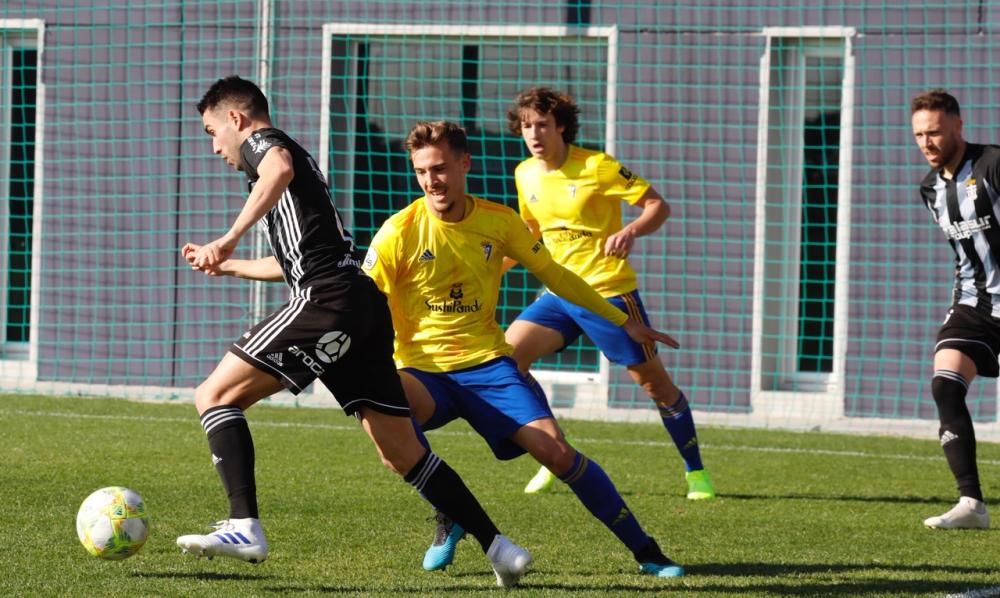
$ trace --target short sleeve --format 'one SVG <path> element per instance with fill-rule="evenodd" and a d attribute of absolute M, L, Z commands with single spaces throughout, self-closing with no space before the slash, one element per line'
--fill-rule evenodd
<path fill-rule="evenodd" d="M 395 233 L 395 227 L 387 220 L 373 238 L 362 264 L 362 269 L 375 283 L 378 288 L 386 295 L 391 295 L 393 284 L 396 278 L 397 265 L 395 248 L 398 237 Z"/>
<path fill-rule="evenodd" d="M 604 197 L 611 200 L 622 200 L 634 206 L 646 193 L 651 186 L 649 182 L 624 166 L 614 158 L 605 154 L 598 163 L 597 172 L 599 183 Z"/>
<path fill-rule="evenodd" d="M 251 180 L 256 180 L 258 176 L 257 169 L 269 150 L 274 147 L 280 147 L 289 148 L 286 138 L 279 130 L 271 128 L 256 130 L 241 144 L 241 157 L 245 171 Z"/>

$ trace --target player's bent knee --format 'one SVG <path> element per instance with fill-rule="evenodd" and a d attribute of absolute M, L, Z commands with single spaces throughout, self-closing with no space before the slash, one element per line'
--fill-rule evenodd
<path fill-rule="evenodd" d="M 369 419 L 370 435 L 377 448 L 382 463 L 390 470 L 402 476 L 409 472 L 419 461 L 427 450 L 418 440 L 408 419 L 392 417 L 388 418 L 382 417 L 377 414 L 375 418 Z"/>
<path fill-rule="evenodd" d="M 414 450 L 394 455 L 391 457 L 383 457 L 383 464 L 391 471 L 401 476 L 405 477 L 418 463 L 426 451 L 419 443 Z"/>
<path fill-rule="evenodd" d="M 541 444 L 535 447 L 531 452 L 532 456 L 541 464 L 557 475 L 561 475 L 568 471 L 572 466 L 576 453 L 575 449 L 564 441 L 558 441 L 554 439 L 549 443 Z"/>
<path fill-rule="evenodd" d="M 223 394 L 216 391 L 213 387 L 203 383 L 196 388 L 195 393 L 195 405 L 199 413 L 201 413 L 210 408 L 227 404 Z"/>

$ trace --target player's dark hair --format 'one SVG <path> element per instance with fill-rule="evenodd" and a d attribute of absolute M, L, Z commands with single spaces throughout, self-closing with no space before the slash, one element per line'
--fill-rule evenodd
<path fill-rule="evenodd" d="M 940 111 L 956 116 L 961 116 L 959 104 L 956 98 L 945 91 L 944 89 L 936 88 L 921 93 L 914 97 L 911 103 L 911 114 L 921 110 Z"/>
<path fill-rule="evenodd" d="M 516 98 L 513 106 L 507 113 L 509 130 L 514 134 L 520 136 L 522 131 L 523 112 L 528 109 L 533 110 L 541 115 L 552 114 L 557 125 L 564 128 L 562 136 L 565 143 L 570 144 L 574 142 L 579 129 L 579 116 L 580 110 L 571 96 L 545 87 L 533 87 L 522 91 Z"/>
<path fill-rule="evenodd" d="M 202 114 L 219 106 L 231 104 L 238 109 L 245 112 L 252 118 L 269 118 L 269 110 L 268 101 L 258 86 L 254 83 L 236 76 L 231 76 L 217 80 L 207 91 L 197 105 L 198 112 Z"/>
<path fill-rule="evenodd" d="M 425 147 L 436 144 L 444 140 L 453 151 L 464 154 L 469 153 L 467 136 L 465 130 L 458 124 L 448 121 L 420 121 L 412 128 L 405 141 L 406 148 L 410 154 Z"/>

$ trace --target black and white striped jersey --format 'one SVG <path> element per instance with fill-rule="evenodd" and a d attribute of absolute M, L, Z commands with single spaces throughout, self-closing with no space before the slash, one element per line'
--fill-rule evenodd
<path fill-rule="evenodd" d="M 944 232 L 956 255 L 956 279 L 954 291 L 954 303 L 970 306 L 994 317 L 1000 317 L 1000 224 L 997 217 L 1000 212 L 1000 147 L 991 145 L 969 144 L 953 179 L 944 179 L 942 169 L 933 169 L 924 179 L 921 185 L 922 200 Z"/>
<path fill-rule="evenodd" d="M 278 202 L 261 221 L 266 230 L 273 253 L 280 265 L 293 297 L 315 297 L 314 293 L 330 294 L 343 292 L 362 275 L 350 233 L 345 229 L 332 201 L 325 179 L 311 155 L 282 131 L 274 128 L 264 128 L 254 131 L 241 147 L 241 156 L 251 191 L 259 176 L 257 168 L 269 149 L 276 146 L 285 148 L 292 156 L 294 177 Z"/>

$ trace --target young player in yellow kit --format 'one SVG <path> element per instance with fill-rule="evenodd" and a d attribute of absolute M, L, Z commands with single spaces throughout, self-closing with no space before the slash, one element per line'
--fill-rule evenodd
<path fill-rule="evenodd" d="M 465 180 L 472 163 L 465 134 L 459 125 L 443 121 L 417 124 L 406 139 L 415 173 L 425 195 L 387 220 L 375 236 L 362 267 L 388 296 L 396 334 L 396 359 L 413 415 L 424 429 L 435 429 L 461 416 L 485 439 L 498 459 L 511 459 L 527 452 L 566 482 L 586 508 L 631 550 L 643 573 L 664 577 L 681 576 L 684 570 L 664 555 L 653 538 L 647 536 L 602 468 L 565 442 L 545 399 L 518 369 L 495 317 L 504 257 L 517 259 L 552 289 L 623 327 L 638 342 L 651 344 L 658 341 L 677 346 L 673 339 L 630 317 L 602 299 L 585 282 L 554 262 L 542 243 L 534 239 L 513 209 L 465 194 Z M 456 523 L 451 553 L 424 566 L 434 570 L 449 565 L 462 530 Z"/>
<path fill-rule="evenodd" d="M 531 156 L 516 167 L 515 176 L 521 217 L 552 254 L 553 259 L 585 280 L 601 295 L 636 319 L 649 323 L 637 287 L 637 276 L 627 259 L 636 237 L 655 233 L 671 214 L 668 205 L 649 183 L 606 154 L 572 145 L 579 127 L 578 108 L 570 96 L 540 86 L 522 91 L 508 114 L 509 131 L 522 136 Z M 692 414 L 684 393 L 677 388 L 658 357 L 654 345 L 639 343 L 589 310 L 546 292 L 517 318 L 506 331 L 506 339 L 514 348 L 514 358 L 523 373 L 539 358 L 565 348 L 585 332 L 610 361 L 624 365 L 630 376 L 657 405 L 664 425 L 685 462 L 688 499 L 714 499 L 715 489 L 702 463 Z M 555 478 L 543 467 L 524 490 L 531 494 L 547 490 Z M 623 227 L 622 223 L 622 202 L 642 208 L 641 214 Z"/>

